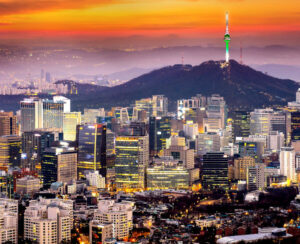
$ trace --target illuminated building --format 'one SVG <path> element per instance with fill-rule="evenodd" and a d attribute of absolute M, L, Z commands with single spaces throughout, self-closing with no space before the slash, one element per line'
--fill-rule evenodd
<path fill-rule="evenodd" d="M 149 136 L 120 136 L 116 138 L 116 159 L 115 164 L 116 180 L 117 188 L 122 189 L 144 189 L 145 174 L 145 170 L 148 164 L 149 152 Z"/>
<path fill-rule="evenodd" d="M 41 187 L 40 180 L 39 178 L 36 178 L 32 176 L 25 176 L 25 177 L 17 179 L 16 182 L 16 193 L 20 194 L 21 195 L 31 195 L 31 196 L 35 193 L 39 191 Z"/>
<path fill-rule="evenodd" d="M 163 95 L 153 95 L 152 98 L 152 107 L 153 105 L 152 112 L 152 116 L 156 117 L 159 116 L 166 116 L 168 111 L 168 98 Z"/>
<path fill-rule="evenodd" d="M 51 146 L 55 139 L 54 133 L 49 132 L 40 130 L 33 130 L 35 131 L 26 132 L 22 133 L 22 166 L 36 171 L 40 174 L 41 169 L 41 165 L 42 153 L 47 147 L 51 147 Z"/>
<path fill-rule="evenodd" d="M 274 112 L 273 109 L 255 109 L 254 111 L 250 113 L 250 134 L 253 135 L 260 135 L 267 136 L 269 133 L 271 129 L 271 120 L 273 112 Z"/>
<path fill-rule="evenodd" d="M 228 156 L 221 152 L 210 152 L 204 155 L 203 154 L 202 176 L 202 184 L 205 189 L 209 189 L 220 188 L 228 189 Z"/>
<path fill-rule="evenodd" d="M 189 186 L 189 173 L 187 169 L 177 160 L 175 160 L 171 157 L 163 157 L 161 158 L 155 158 L 153 162 L 148 166 L 147 171 L 147 189 L 151 190 L 160 189 L 187 189 Z"/>
<path fill-rule="evenodd" d="M 71 241 L 71 231 L 73 227 L 73 200 L 51 199 L 45 199 L 41 198 L 37 200 L 31 200 L 28 207 L 26 209 L 24 215 L 24 239 L 41 243 L 54 244 Z"/>
<path fill-rule="evenodd" d="M 265 166 L 263 163 L 259 163 L 247 168 L 247 183 L 248 189 L 249 191 L 258 190 L 256 189 L 261 190 L 264 188 L 265 182 L 264 170 Z"/>
<path fill-rule="evenodd" d="M 193 149 L 189 149 L 186 145 L 185 147 L 185 141 L 180 141 L 180 137 L 176 137 L 172 136 L 171 138 L 170 136 L 171 144 L 170 146 L 167 146 L 167 148 L 163 150 L 163 156 L 171 156 L 176 160 L 182 161 L 185 168 L 188 169 L 193 169 L 194 167 L 194 151 Z M 176 144 L 176 139 L 179 140 Z M 184 144 L 182 143 L 183 142 L 184 142 Z"/>
<path fill-rule="evenodd" d="M 14 200 L 1 198 L 0 201 L 0 243 L 10 243 L 17 244 L 18 242 L 18 201 Z"/>
<path fill-rule="evenodd" d="M 274 112 L 271 116 L 271 121 L 270 119 L 271 126 L 270 130 L 272 131 L 276 131 L 281 132 L 285 135 L 287 134 L 287 113 L 281 112 Z"/>
<path fill-rule="evenodd" d="M 3 168 L 7 169 L 9 167 L 19 167 L 21 164 L 21 137 L 15 135 L 11 135 L 9 136 L 1 136 L 0 139 L 0 167 Z"/>
<path fill-rule="evenodd" d="M 237 137 L 248 137 L 250 134 L 250 115 L 248 112 L 244 111 L 234 111 L 233 120 L 233 138 L 235 142 L 236 138 Z"/>
<path fill-rule="evenodd" d="M 83 117 L 82 119 L 83 123 L 92 124 L 96 123 L 97 117 L 105 117 L 105 112 L 104 108 L 94 109 L 89 109 L 85 108 L 84 111 L 84 113 L 82 117 Z"/>
<path fill-rule="evenodd" d="M 81 123 L 81 112 L 71 112 L 67 113 L 64 113 L 63 116 L 63 139 L 67 141 L 75 141 L 76 139 L 77 125 Z"/>
<path fill-rule="evenodd" d="M 186 121 L 186 122 L 183 126 L 183 130 L 186 137 L 193 139 L 195 139 L 199 132 L 198 125 L 198 123 L 193 123 L 193 121 Z"/>
<path fill-rule="evenodd" d="M 42 100 L 37 98 L 27 98 L 20 102 L 21 116 L 21 128 L 22 132 L 29 131 L 31 131 L 37 128 L 43 128 L 42 119 L 42 113 L 43 107 Z"/>
<path fill-rule="evenodd" d="M 170 138 L 171 134 L 171 117 L 150 117 L 149 126 L 149 135 L 150 153 L 154 155 L 160 152 L 161 150 L 166 148 L 166 139 Z"/>
<path fill-rule="evenodd" d="M 18 135 L 19 133 L 16 116 L 12 113 L 14 112 L 0 112 L 0 136 L 9 135 Z"/>
<path fill-rule="evenodd" d="M 264 150 L 264 144 L 261 142 L 251 142 L 243 141 L 238 143 L 239 147 L 239 155 L 242 157 L 249 156 L 255 159 L 257 163 L 260 159 L 262 154 L 263 154 Z"/>
<path fill-rule="evenodd" d="M 177 118 L 180 119 L 185 119 L 186 117 L 186 113 L 191 109 L 200 108 L 202 103 L 201 97 L 196 96 L 198 97 L 193 97 L 190 99 L 185 99 L 177 100 Z"/>
<path fill-rule="evenodd" d="M 212 152 L 220 151 L 220 138 L 219 134 L 215 133 L 199 133 L 196 139 L 196 150 L 197 154 L 202 155 L 207 154 L 205 153 L 214 151 Z"/>
<path fill-rule="evenodd" d="M 102 124 L 86 124 L 82 125 L 78 125 L 77 130 L 78 152 L 78 163 L 77 168 L 78 174 L 78 178 L 84 178 L 84 170 L 98 170 L 100 174 L 104 177 L 106 177 L 106 169 L 107 171 L 106 162 L 106 126 Z"/>
<path fill-rule="evenodd" d="M 105 240 L 110 239 L 114 237 L 113 228 L 113 224 L 100 224 L 99 221 L 95 220 L 91 220 L 89 224 L 89 243 L 92 244 L 106 243 Z"/>
<path fill-rule="evenodd" d="M 300 140 L 300 112 L 292 112 L 291 115 L 291 139 L 292 141 L 296 140 Z"/>
<path fill-rule="evenodd" d="M 20 102 L 21 112 L 21 128 L 22 132 L 27 131 L 31 131 L 38 128 L 54 128 L 63 129 L 63 113 L 67 113 L 70 112 L 70 100 L 62 96 L 54 96 L 53 100 L 45 99 L 31 98 L 27 98 Z"/>
<path fill-rule="evenodd" d="M 224 98 L 217 94 L 213 94 L 212 96 L 207 98 L 207 103 L 206 112 L 207 118 L 204 118 L 204 128 L 206 128 L 207 129 L 203 131 L 210 132 L 216 132 L 220 129 L 224 129 L 226 125 L 227 115 L 227 107 Z M 219 126 L 218 128 L 216 127 Z"/>
<path fill-rule="evenodd" d="M 95 186 L 96 188 L 101 189 L 106 188 L 105 181 L 105 179 L 101 174 L 100 175 L 98 171 L 90 171 L 88 173 L 87 171 L 86 177 L 87 181 L 88 181 L 90 186 Z"/>
<path fill-rule="evenodd" d="M 137 110 L 138 111 L 146 111 L 146 117 L 148 117 L 152 115 L 153 111 L 152 99 L 150 98 L 143 98 L 145 99 L 136 100 L 135 103 L 135 107 Z"/>
<path fill-rule="evenodd" d="M 63 127 L 63 121 L 64 113 L 66 113 L 70 112 L 70 100 L 64 97 L 60 96 L 54 96 L 52 100 L 43 99 L 43 127 L 41 128 L 57 128 L 62 129 Z"/>
<path fill-rule="evenodd" d="M 296 173 L 295 156 L 295 152 L 293 148 L 289 147 L 282 147 L 280 153 L 280 160 L 279 158 L 280 164 L 280 173 L 288 178 L 288 180 L 295 181 L 296 181 Z"/>
<path fill-rule="evenodd" d="M 228 12 L 226 12 L 226 31 L 224 37 L 224 41 L 226 44 L 225 62 L 228 63 L 229 61 L 229 44 L 231 40 L 230 33 L 229 35 L 228 22 Z"/>
<path fill-rule="evenodd" d="M 133 220 L 133 204 L 135 203 L 125 201 L 117 203 L 113 200 L 99 200 L 98 204 L 98 208 L 94 212 L 94 220 L 101 224 L 113 224 L 113 229 L 114 237 L 118 239 L 122 239 L 129 236 L 129 232 L 132 228 Z"/>
<path fill-rule="evenodd" d="M 254 158 L 249 156 L 244 156 L 246 157 L 241 157 L 234 159 L 234 178 L 240 180 L 246 180 L 247 178 L 247 169 L 250 167 L 254 167 L 255 165 L 255 160 Z"/>
<path fill-rule="evenodd" d="M 271 150 L 278 151 L 280 151 L 280 148 L 284 146 L 285 137 L 283 133 L 278 131 L 270 131 L 270 133 L 267 138 L 267 148 Z"/>
<path fill-rule="evenodd" d="M 77 178 L 77 154 L 74 150 L 74 148 L 53 147 L 51 148 L 46 148 L 42 155 L 41 169 L 43 180 L 43 185 L 45 188 L 49 188 L 53 182 L 59 182 L 66 183 Z"/>

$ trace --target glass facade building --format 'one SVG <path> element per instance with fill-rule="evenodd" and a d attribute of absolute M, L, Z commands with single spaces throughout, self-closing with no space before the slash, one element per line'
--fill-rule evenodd
<path fill-rule="evenodd" d="M 214 189 L 219 188 L 228 189 L 229 185 L 228 180 L 228 158 L 224 153 L 220 152 L 209 152 L 203 156 L 202 175 L 202 184 L 205 189 Z"/>
<path fill-rule="evenodd" d="M 123 188 L 144 189 L 145 169 L 148 165 L 148 161 L 149 143 L 148 144 L 149 136 L 121 136 L 116 138 L 116 156 L 115 167 L 117 188 Z"/>
<path fill-rule="evenodd" d="M 78 155 L 78 178 L 84 178 L 84 170 L 98 170 L 100 174 L 104 177 L 106 177 L 107 168 L 106 163 L 106 126 L 102 124 L 86 124 L 82 125 L 78 125 L 77 128 Z"/>

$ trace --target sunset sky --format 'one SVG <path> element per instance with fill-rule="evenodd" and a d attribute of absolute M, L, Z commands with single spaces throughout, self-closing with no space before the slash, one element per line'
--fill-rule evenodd
<path fill-rule="evenodd" d="M 135 35 L 145 36 L 150 38 L 174 35 L 180 38 L 201 39 L 208 43 L 211 39 L 219 37 L 224 34 L 225 14 L 227 10 L 230 15 L 230 30 L 232 36 L 241 37 L 247 42 L 254 40 L 257 44 L 267 42 L 271 44 L 284 42 L 288 44 L 297 45 L 300 31 L 300 7 L 299 0 L 288 0 L 284 1 L 274 0 L 0 0 L 0 38 L 5 39 L 9 38 L 22 39 L 35 37 L 52 38 L 79 36 L 83 38 L 104 37 L 125 37 Z"/>

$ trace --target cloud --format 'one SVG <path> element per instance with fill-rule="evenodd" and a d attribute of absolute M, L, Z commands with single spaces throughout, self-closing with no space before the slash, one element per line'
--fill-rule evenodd
<path fill-rule="evenodd" d="M 66 9 L 77 9 L 106 4 L 111 4 L 115 3 L 122 2 L 122 0 L 0 0 L 0 15 L 11 15 L 16 14 L 29 13 L 43 11 L 48 11 Z"/>

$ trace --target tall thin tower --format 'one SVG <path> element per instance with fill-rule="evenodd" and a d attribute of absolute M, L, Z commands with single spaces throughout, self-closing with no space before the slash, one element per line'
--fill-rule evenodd
<path fill-rule="evenodd" d="M 224 42 L 226 43 L 226 47 L 225 60 L 227 64 L 229 61 L 229 43 L 231 39 L 230 37 L 228 25 L 228 12 L 226 12 L 226 31 L 224 37 Z"/>

